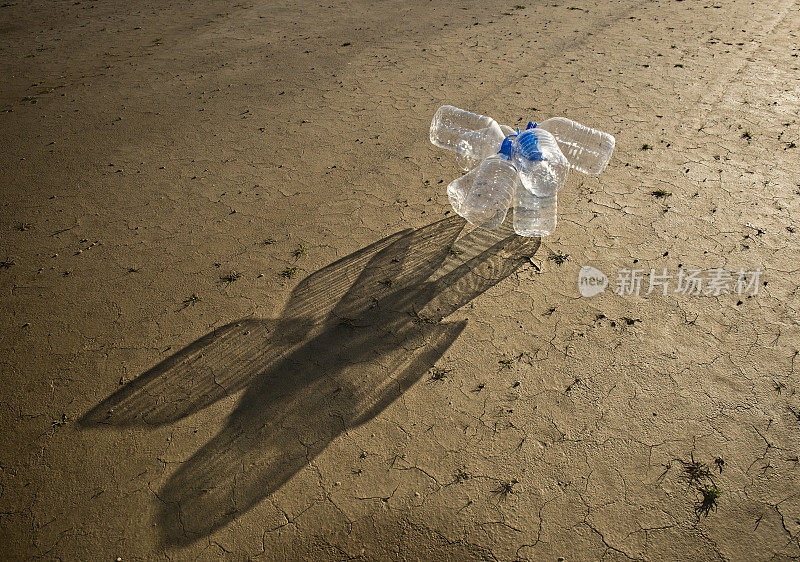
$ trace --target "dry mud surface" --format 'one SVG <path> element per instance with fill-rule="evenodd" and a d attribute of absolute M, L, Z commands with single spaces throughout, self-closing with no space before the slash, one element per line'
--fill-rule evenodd
<path fill-rule="evenodd" d="M 129 2 L 12 0 L 0 6 L 0 162 L 2 189 L 0 252 L 0 414 L 0 534 L 4 559 L 512 560 L 603 559 L 785 560 L 800 557 L 800 345 L 798 284 L 800 8 L 795 1 L 690 0 L 502 3 L 489 2 Z M 560 196 L 558 229 L 542 242 L 464 232 L 449 208 L 444 187 L 459 173 L 450 154 L 429 144 L 426 131 L 435 108 L 446 103 L 488 114 L 511 126 L 560 114 L 616 135 L 616 152 L 606 172 L 595 178 L 572 173 Z M 762 270 L 757 295 L 614 294 L 616 272 L 623 268 L 676 272 L 681 267 Z M 608 273 L 612 287 L 594 298 L 581 298 L 575 281 L 583 264 Z"/>

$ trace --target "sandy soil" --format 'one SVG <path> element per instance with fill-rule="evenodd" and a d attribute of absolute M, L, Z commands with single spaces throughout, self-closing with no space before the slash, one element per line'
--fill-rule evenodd
<path fill-rule="evenodd" d="M 800 298 L 798 292 L 800 7 L 792 0 L 684 0 L 527 3 L 351 2 L 65 2 L 12 0 L 0 6 L 0 151 L 2 450 L 0 458 L 0 536 L 4 557 L 59 559 L 470 560 L 697 559 L 762 560 L 800 558 Z M 541 242 L 467 233 L 449 209 L 444 186 L 458 174 L 451 155 L 429 144 L 426 131 L 435 108 L 446 103 L 488 114 L 511 126 L 560 114 L 616 135 L 616 153 L 601 177 L 572 174 L 560 197 L 558 231 Z M 762 270 L 758 295 L 613 294 L 581 298 L 576 281 L 580 266 L 593 265 L 614 279 L 619 268 Z M 717 501 L 699 507 L 716 486 Z"/>

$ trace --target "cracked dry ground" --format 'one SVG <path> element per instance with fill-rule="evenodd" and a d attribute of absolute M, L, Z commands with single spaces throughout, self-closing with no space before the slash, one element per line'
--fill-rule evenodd
<path fill-rule="evenodd" d="M 790 559 L 800 556 L 800 351 L 798 282 L 800 7 L 795 1 L 685 0 L 530 3 L 525 7 L 495 2 L 244 2 L 32 2 L 0 6 L 0 135 L 2 259 L 0 529 L 3 557 L 15 559 L 311 559 L 315 560 Z M 448 215 L 445 185 L 458 174 L 451 155 L 428 144 L 426 131 L 435 107 L 447 103 L 488 114 L 511 126 L 560 114 L 614 134 L 618 145 L 608 168 L 599 178 L 573 173 L 560 197 L 560 224 L 533 259 L 437 324 L 410 327 L 419 334 L 443 333 L 441 352 L 396 400 L 345 425 L 336 393 L 314 396 L 311 383 L 298 391 L 320 399 L 303 413 L 315 431 L 295 432 L 260 406 L 276 399 L 271 386 L 228 387 L 216 372 L 195 373 L 214 380 L 212 405 L 167 422 L 85 427 L 78 420 L 138 376 L 211 330 L 246 317 L 276 319 L 304 277 L 403 228 L 420 228 Z M 763 284 L 752 298 L 644 295 L 579 298 L 575 277 L 584 263 L 613 275 L 620 268 L 761 268 Z M 144 412 L 179 410 L 192 399 L 191 376 L 160 392 L 142 393 L 129 406 Z M 295 450 L 296 469 L 277 484 L 249 478 L 275 452 L 256 438 Z M 417 340 L 381 344 L 395 354 L 351 361 L 349 369 L 379 379 Z M 692 461 L 708 467 L 721 494 L 708 516 L 696 515 L 700 491 L 689 475 Z M 207 512 L 221 523 L 204 530 L 204 503 L 174 506 L 200 481 L 215 495 L 217 478 L 229 493 Z M 249 357 L 260 357 L 282 332 L 266 319 L 250 330 Z M 289 372 L 324 372 L 340 358 L 311 346 Z"/>

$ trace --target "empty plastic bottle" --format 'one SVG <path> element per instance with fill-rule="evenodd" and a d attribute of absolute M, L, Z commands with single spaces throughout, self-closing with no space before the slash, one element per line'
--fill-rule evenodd
<path fill-rule="evenodd" d="M 526 130 L 516 136 L 513 142 L 513 161 L 519 172 L 521 182 L 526 189 L 538 197 L 548 197 L 555 194 L 564 185 L 569 169 L 569 163 L 561 151 L 553 135 L 531 123 Z"/>
<path fill-rule="evenodd" d="M 452 106 L 446 105 L 440 107 L 436 112 L 431 123 L 430 132 L 430 140 L 436 146 L 456 151 L 459 166 L 466 171 L 473 169 L 486 158 L 497 153 L 505 137 L 498 123 L 492 118 L 462 110 Z"/>
<path fill-rule="evenodd" d="M 506 125 L 500 124 L 500 128 L 503 133 L 506 137 L 513 134 L 517 134 L 519 132 L 518 129 L 514 129 Z"/>
<path fill-rule="evenodd" d="M 563 117 L 555 117 L 546 120 L 538 125 L 538 128 L 546 130 L 554 136 L 560 148 L 572 168 L 587 174 L 596 175 L 601 173 L 609 161 L 615 145 L 615 140 L 612 135 L 591 128 Z"/>
<path fill-rule="evenodd" d="M 504 221 L 515 194 L 519 188 L 519 175 L 511 159 L 512 139 L 507 137 L 503 142 L 498 153 L 483 160 L 477 168 L 450 183 L 447 190 L 450 201 L 455 211 L 473 225 L 492 230 L 500 226 Z"/>
<path fill-rule="evenodd" d="M 554 232 L 557 222 L 557 194 L 546 197 L 538 197 L 524 187 L 520 185 L 516 193 L 513 208 L 513 226 L 515 233 L 521 236 L 548 236 Z"/>

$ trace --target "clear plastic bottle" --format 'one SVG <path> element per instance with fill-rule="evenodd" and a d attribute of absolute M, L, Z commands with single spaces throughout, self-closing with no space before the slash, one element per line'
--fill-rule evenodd
<path fill-rule="evenodd" d="M 500 152 L 483 160 L 477 168 L 450 183 L 447 189 L 448 196 L 455 211 L 473 225 L 492 230 L 500 226 L 504 221 L 515 194 L 519 188 L 519 175 L 511 159 L 512 139 L 506 139 L 501 146 Z"/>
<path fill-rule="evenodd" d="M 569 169 L 569 163 L 559 148 L 555 138 L 549 132 L 530 123 L 527 129 L 514 138 L 513 145 L 513 161 L 519 172 L 521 182 L 526 189 L 538 197 L 548 197 L 555 194 L 564 185 Z"/>
<path fill-rule="evenodd" d="M 521 236 L 547 236 L 552 234 L 557 224 L 557 194 L 546 197 L 538 197 L 524 187 L 520 185 L 516 193 L 513 209 L 513 226 L 515 233 Z"/>
<path fill-rule="evenodd" d="M 464 204 L 477 172 L 477 168 L 450 182 L 447 187 L 447 194 L 452 207 L 458 215 L 465 217 Z"/>
<path fill-rule="evenodd" d="M 615 145 L 615 140 L 612 135 L 591 128 L 563 117 L 553 117 L 541 123 L 537 126 L 551 133 L 555 138 L 561 150 L 569 162 L 570 166 L 584 173 L 592 175 L 600 174 L 608 163 Z"/>
<path fill-rule="evenodd" d="M 430 140 L 436 146 L 456 152 L 458 164 L 465 170 L 472 170 L 486 158 L 497 153 L 505 137 L 498 123 L 492 118 L 462 110 L 452 106 L 446 105 L 440 107 L 436 112 L 431 123 L 430 132 Z"/>
<path fill-rule="evenodd" d="M 515 129 L 511 127 L 501 124 L 500 123 L 500 128 L 502 132 L 506 137 L 513 134 L 517 134 L 519 132 L 518 129 Z"/>

